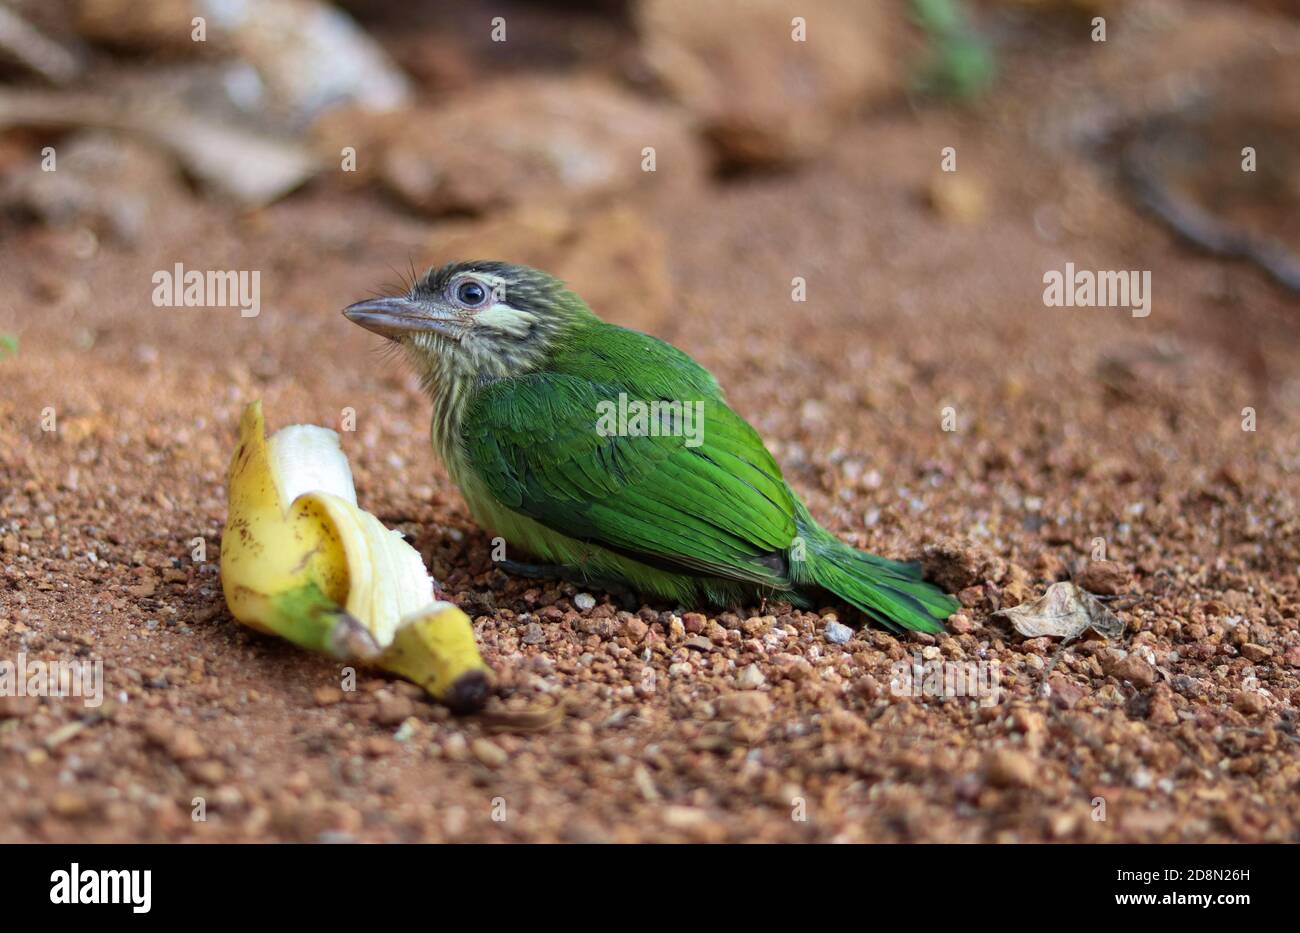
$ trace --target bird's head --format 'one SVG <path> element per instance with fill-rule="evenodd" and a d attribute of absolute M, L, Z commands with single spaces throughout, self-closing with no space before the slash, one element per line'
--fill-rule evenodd
<path fill-rule="evenodd" d="M 467 261 L 432 268 L 404 295 L 371 299 L 351 305 L 342 312 L 350 320 L 403 346 L 425 373 L 453 373 L 480 378 L 504 378 L 533 371 L 544 363 L 551 350 L 570 328 L 595 318 L 585 304 L 556 278 L 538 269 L 494 261 Z"/>

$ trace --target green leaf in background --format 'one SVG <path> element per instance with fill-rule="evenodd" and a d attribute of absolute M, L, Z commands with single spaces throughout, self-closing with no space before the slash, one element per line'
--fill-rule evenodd
<path fill-rule="evenodd" d="M 912 0 L 912 17 L 930 38 L 926 58 L 913 77 L 914 86 L 921 94 L 966 99 L 979 96 L 991 87 L 996 69 L 995 57 L 990 47 L 971 25 L 959 0 Z"/>
<path fill-rule="evenodd" d="M 4 359 L 8 356 L 16 356 L 18 352 L 18 339 L 16 335 L 5 333 L 0 333 L 0 360 Z"/>

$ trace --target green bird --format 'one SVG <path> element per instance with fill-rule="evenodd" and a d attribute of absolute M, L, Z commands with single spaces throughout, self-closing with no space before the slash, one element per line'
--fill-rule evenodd
<path fill-rule="evenodd" d="M 772 596 L 809 609 L 830 593 L 889 628 L 937 632 L 959 604 L 923 579 L 918 566 L 869 555 L 842 542 L 812 519 L 755 430 L 728 406 L 714 376 L 684 353 L 655 337 L 606 323 L 559 280 L 541 270 L 494 261 L 469 261 L 432 268 L 403 296 L 363 300 L 343 310 L 346 318 L 400 345 L 417 368 L 433 403 L 432 442 L 477 522 L 545 563 L 502 562 L 505 569 L 526 576 L 562 578 L 654 595 L 686 605 L 737 605 Z"/>

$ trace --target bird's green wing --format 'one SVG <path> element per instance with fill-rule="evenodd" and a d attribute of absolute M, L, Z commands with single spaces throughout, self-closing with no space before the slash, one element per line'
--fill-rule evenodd
<path fill-rule="evenodd" d="M 754 430 L 725 404 L 711 376 L 681 352 L 652 338 L 605 325 L 599 335 L 557 356 L 554 371 L 499 381 L 479 390 L 461 427 L 466 453 L 474 472 L 501 503 L 556 531 L 656 565 L 773 585 L 788 583 L 783 554 L 796 534 L 794 501 L 778 467 Z M 652 418 L 641 435 L 634 417 L 637 403 L 668 405 L 657 424 Z M 630 416 L 618 423 L 619 407 Z"/>

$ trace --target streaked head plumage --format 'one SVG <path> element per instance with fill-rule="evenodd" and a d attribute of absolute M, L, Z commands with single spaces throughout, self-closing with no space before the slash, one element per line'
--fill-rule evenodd
<path fill-rule="evenodd" d="M 474 373 L 480 378 L 499 378 L 526 372 L 541 365 L 557 337 L 575 322 L 592 317 L 585 304 L 554 276 L 534 268 L 497 261 L 479 260 L 449 263 L 429 270 L 403 295 L 358 302 L 343 312 L 353 321 L 404 346 L 414 357 L 430 356 L 423 367 Z"/>

